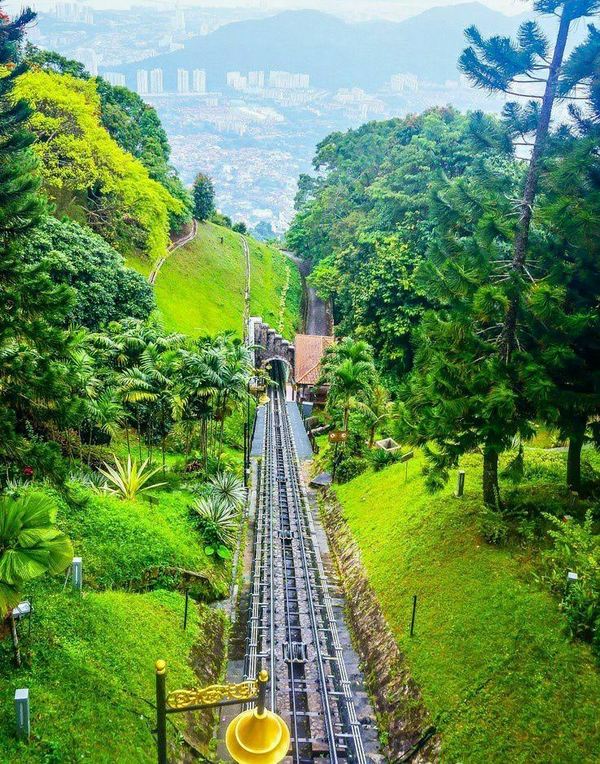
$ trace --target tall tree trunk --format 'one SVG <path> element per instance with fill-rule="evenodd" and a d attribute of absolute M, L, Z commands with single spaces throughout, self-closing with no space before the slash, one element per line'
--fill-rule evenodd
<path fill-rule="evenodd" d="M 569 441 L 567 461 L 567 484 L 570 489 L 576 491 L 580 491 L 581 485 L 581 452 L 584 441 L 587 422 L 587 416 L 578 415 L 573 416 L 573 424 Z"/>
<path fill-rule="evenodd" d="M 500 506 L 500 499 L 498 479 L 498 452 L 486 446 L 484 449 L 483 462 L 483 495 L 484 503 L 489 507 L 497 510 Z"/>
<path fill-rule="evenodd" d="M 526 178 L 523 196 L 520 202 L 520 215 L 514 244 L 511 268 L 519 278 L 523 272 L 525 264 L 534 203 L 537 191 L 543 154 L 548 135 L 551 116 L 558 85 L 558 80 L 561 69 L 571 21 L 570 12 L 571 3 L 566 3 L 563 8 L 552 59 L 546 84 L 532 153 Z M 508 362 L 517 345 L 517 327 L 520 298 L 520 290 L 516 287 L 510 300 L 505 317 L 501 338 L 501 349 L 504 360 Z"/>

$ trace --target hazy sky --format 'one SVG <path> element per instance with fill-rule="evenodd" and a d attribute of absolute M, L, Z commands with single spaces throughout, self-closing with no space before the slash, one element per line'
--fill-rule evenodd
<path fill-rule="evenodd" d="M 461 4 L 461 0 L 182 0 L 178 3 L 181 7 L 196 5 L 209 8 L 222 7 L 240 7 L 272 11 L 294 8 L 314 8 L 348 17 L 380 17 L 400 19 L 415 15 L 431 7 Z M 91 7 L 104 8 L 127 8 L 132 5 L 159 6 L 163 8 L 176 6 L 178 2 L 161 0 L 75 0 Z M 531 5 L 527 0 L 478 0 L 486 5 L 507 14 L 523 13 Z M 29 4 L 40 10 L 48 10 L 57 4 L 55 0 L 0 0 L 0 4 L 11 12 L 25 4 Z"/>

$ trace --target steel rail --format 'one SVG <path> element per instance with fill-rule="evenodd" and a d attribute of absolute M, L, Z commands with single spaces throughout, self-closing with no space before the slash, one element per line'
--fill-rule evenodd
<path fill-rule="evenodd" d="M 270 390 L 266 413 L 262 463 L 256 465 L 257 488 L 253 494 L 255 503 L 254 551 L 245 670 L 246 676 L 255 676 L 260 667 L 258 659 L 267 659 L 272 679 L 270 690 L 271 707 L 277 711 L 277 698 L 287 698 L 284 714 L 288 703 L 292 733 L 294 764 L 318 757 L 335 764 L 341 759 L 364 764 L 366 759 L 332 604 L 307 494 L 301 478 L 298 458 L 283 391 L 279 386 Z M 277 639 L 287 641 L 286 672 L 276 655 Z M 279 605 L 279 589 L 283 583 L 283 602 Z"/>

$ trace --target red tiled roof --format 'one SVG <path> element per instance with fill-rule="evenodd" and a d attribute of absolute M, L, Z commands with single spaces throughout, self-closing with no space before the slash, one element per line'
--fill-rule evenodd
<path fill-rule="evenodd" d="M 322 358 L 326 348 L 334 342 L 334 338 L 330 336 L 310 335 L 298 334 L 295 338 L 295 371 L 294 375 L 296 384 L 315 385 L 320 376 L 320 366 Z"/>

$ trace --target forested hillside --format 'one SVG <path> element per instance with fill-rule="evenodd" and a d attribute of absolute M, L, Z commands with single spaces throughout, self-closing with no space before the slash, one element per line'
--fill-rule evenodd
<path fill-rule="evenodd" d="M 234 322 L 206 322 L 201 309 L 190 325 L 183 312 L 173 319 L 160 291 L 157 300 L 146 273 L 167 254 L 171 241 L 191 227 L 192 197 L 169 165 L 169 146 L 156 112 L 133 93 L 89 76 L 80 64 L 25 45 L 25 35 L 36 14 L 26 10 L 12 19 L 0 12 L 0 329 L 0 761 L 149 761 L 156 755 L 153 734 L 154 660 L 166 659 L 172 685 L 212 684 L 220 678 L 225 663 L 227 620 L 209 604 L 228 595 L 244 495 L 241 468 L 243 442 L 241 412 L 246 409 L 251 366 L 249 352 L 229 334 L 218 333 Z M 169 737 L 173 754 L 186 734 L 199 754 L 211 753 L 214 717 L 210 711 L 190 721 L 179 716 Z M 14 692 L 24 686 L 31 692 L 31 735 L 24 739 L 15 733 Z M 262 275 L 273 282 L 267 304 L 278 306 L 287 278 L 282 254 L 278 266 Z M 217 291 L 209 268 L 196 280 L 207 308 Z M 243 279 L 245 265 L 239 237 L 223 227 L 221 236 L 238 245 L 236 272 Z M 243 304 L 230 306 L 241 332 Z M 34 618 L 21 617 L 24 601 Z M 82 561 L 83 578 L 77 573 L 74 558 Z M 275 256 L 261 249 L 257 259 Z"/>
<path fill-rule="evenodd" d="M 402 757 L 411 743 L 428 745 L 427 755 L 450 761 L 592 761 L 597 758 L 598 674 L 600 651 L 599 421 L 600 415 L 600 198 L 598 70 L 600 39 L 596 26 L 588 25 L 586 39 L 569 53 L 577 20 L 598 14 L 596 2 L 539 3 L 514 40 L 469 27 L 459 67 L 475 87 L 507 96 L 502 117 L 440 108 L 327 136 L 316 148 L 313 174 L 300 177 L 295 218 L 286 236 L 289 247 L 312 264 L 311 282 L 322 297 L 332 300 L 340 341 L 327 350 L 320 381 L 329 385 L 326 406 L 316 423 L 334 429 L 333 446 L 322 441 L 316 467 L 341 485 L 323 501 L 332 545 L 352 539 L 337 550 L 367 662 L 377 677 L 385 638 L 369 630 L 361 597 L 373 597 L 389 629 L 396 680 L 370 683 L 390 739 L 390 757 Z M 416 637 L 411 630 L 411 599 L 418 594 Z M 549 36 L 541 28 L 555 14 Z M 394 706 L 399 691 L 411 699 Z"/>

